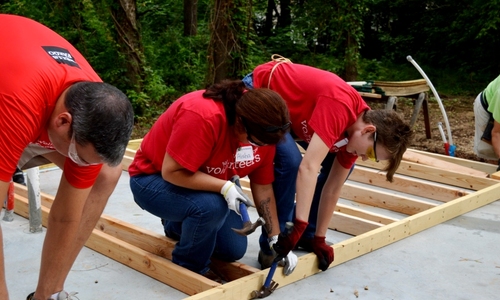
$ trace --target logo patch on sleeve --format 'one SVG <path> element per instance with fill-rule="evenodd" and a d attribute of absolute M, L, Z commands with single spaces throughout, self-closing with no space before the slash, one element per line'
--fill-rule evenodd
<path fill-rule="evenodd" d="M 56 61 L 61 64 L 64 64 L 75 67 L 80 68 L 73 57 L 68 50 L 63 48 L 52 46 L 42 46 L 43 49 Z"/>

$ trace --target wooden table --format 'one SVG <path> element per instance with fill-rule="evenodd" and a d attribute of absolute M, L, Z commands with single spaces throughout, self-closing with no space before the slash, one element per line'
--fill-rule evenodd
<path fill-rule="evenodd" d="M 430 121 L 428 111 L 428 95 L 429 87 L 424 79 L 417 79 L 419 80 L 401 81 L 373 81 L 372 88 L 373 86 L 373 91 L 382 89 L 385 94 L 365 92 L 358 92 L 362 97 L 366 101 L 386 102 L 386 109 L 397 109 L 397 97 L 413 98 L 414 110 L 410 122 L 410 127 L 413 127 L 417 120 L 420 109 L 422 108 L 424 119 L 426 138 L 430 140 L 431 136 Z M 354 85 L 357 83 L 349 83 Z"/>

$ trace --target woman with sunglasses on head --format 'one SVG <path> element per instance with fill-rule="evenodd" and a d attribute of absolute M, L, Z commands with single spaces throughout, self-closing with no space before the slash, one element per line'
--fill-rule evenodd
<path fill-rule="evenodd" d="M 221 82 L 206 89 L 189 93 L 176 100 L 158 119 L 144 138 L 129 169 L 131 189 L 136 202 L 140 207 L 161 218 L 166 236 L 178 240 L 172 255 L 172 262 L 213 279 L 219 279 L 210 268 L 210 258 L 213 256 L 226 261 L 233 261 L 241 258 L 247 250 L 247 237 L 236 234 L 231 228 L 241 229 L 243 225 L 239 209 L 240 201 L 248 205 L 254 204 L 231 179 L 236 175 L 240 177 L 249 176 L 253 197 L 260 215 L 264 218 L 269 236 L 279 235 L 276 212 L 272 183 L 274 179 L 273 166 L 275 146 L 288 131 L 290 126 L 289 115 L 285 102 L 276 92 L 264 88 L 247 90 L 241 80 Z"/>
<path fill-rule="evenodd" d="M 252 74 L 247 75 L 243 80 L 249 88 L 269 88 L 279 93 L 287 103 L 292 124 L 290 134 L 285 135 L 285 141 L 277 146 L 275 162 L 275 180 L 273 184 L 277 203 L 279 222 L 282 230 L 286 222 L 293 219 L 294 225 L 293 231 L 287 237 L 280 237 L 273 248 L 281 256 L 287 255 L 293 249 L 298 247 L 316 254 L 319 260 L 319 268 L 325 271 L 334 259 L 333 247 L 326 244 L 325 236 L 343 185 L 354 165 L 357 158 L 388 161 L 385 171 L 387 179 L 391 181 L 413 134 L 410 128 L 397 113 L 391 110 L 371 110 L 360 96 L 357 91 L 335 74 L 305 65 L 295 64 L 284 58 L 279 58 L 256 67 Z M 264 251 L 266 240 L 261 236 L 260 242 L 262 251 L 259 255 L 259 262 L 269 264 L 272 259 L 271 250 Z M 294 140 L 306 150 L 303 158 Z M 295 212 L 293 217 L 294 201 L 296 199 Z"/>

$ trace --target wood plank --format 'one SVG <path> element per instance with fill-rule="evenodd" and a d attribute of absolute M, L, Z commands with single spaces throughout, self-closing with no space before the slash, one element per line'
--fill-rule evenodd
<path fill-rule="evenodd" d="M 444 170 L 470 175 L 487 178 L 490 174 L 482 171 L 476 170 L 453 163 L 428 156 L 412 151 L 406 151 L 403 155 L 403 159 L 406 161 L 422 164 L 439 168 Z"/>
<path fill-rule="evenodd" d="M 372 230 L 380 227 L 385 225 L 358 217 L 352 216 L 336 211 L 335 211 L 329 223 L 329 228 L 333 230 L 341 232 L 355 236 Z"/>
<path fill-rule="evenodd" d="M 402 160 L 396 173 L 430 181 L 473 190 L 477 191 L 495 184 L 499 181 L 486 178 L 464 174 L 455 173 L 455 172 L 430 166 L 423 165 L 418 163 L 409 162 Z M 369 160 L 365 161 L 358 159 L 355 164 L 359 165 L 379 169 L 383 167 L 384 162 L 375 163 Z"/>
<path fill-rule="evenodd" d="M 400 196 L 392 192 L 379 191 L 372 188 L 363 187 L 349 182 L 346 182 L 342 188 L 340 197 L 360 203 L 393 211 L 407 215 L 413 215 L 438 205 L 436 204 Z"/>
<path fill-rule="evenodd" d="M 366 210 L 355 208 L 338 202 L 335 208 L 335 211 L 348 215 L 361 218 L 370 221 L 386 225 L 399 220 L 395 218 L 389 217 L 385 215 L 380 214 L 366 211 Z"/>
<path fill-rule="evenodd" d="M 179 266 L 164 258 L 144 250 L 103 232 L 97 229 L 94 229 L 85 246 L 113 259 L 136 270 L 162 282 L 187 294 L 192 295 L 221 285 L 219 283 L 212 281 L 201 275 Z M 28 199 L 15 193 L 15 213 L 28 219 L 29 214 Z M 42 223 L 45 228 L 48 222 L 49 208 L 42 206 Z"/>
<path fill-rule="evenodd" d="M 497 200 L 500 193 L 500 183 L 436 207 L 401 220 L 338 243 L 334 245 L 335 259 L 330 268 L 371 252 L 458 216 Z M 201 293 L 184 299 L 187 300 L 217 300 L 250 299 L 253 290 L 259 290 L 262 285 L 267 274 L 265 270 Z M 282 272 L 276 271 L 273 278 L 279 285 L 278 290 L 274 292 L 274 297 L 279 297 L 279 288 L 313 275 L 319 272 L 317 268 L 317 257 L 312 252 L 299 257 L 299 262 L 294 272 L 290 275 L 285 277 Z"/>
<path fill-rule="evenodd" d="M 124 171 L 128 171 L 128 169 L 132 162 L 134 158 L 135 157 L 129 157 L 131 156 L 124 155 L 122 161 L 122 170 Z"/>
<path fill-rule="evenodd" d="M 470 160 L 441 154 L 428 152 L 415 149 L 408 149 L 407 152 L 409 151 L 427 156 L 456 164 L 472 169 L 484 172 L 490 174 L 496 172 L 497 165 L 492 164 L 488 163 Z"/>
<path fill-rule="evenodd" d="M 396 81 L 373 81 L 374 85 L 381 86 L 391 86 L 395 87 L 406 86 L 425 85 L 427 85 L 427 83 L 425 79 L 416 79 L 416 80 Z"/>
<path fill-rule="evenodd" d="M 177 242 L 165 236 L 115 218 L 105 214 L 103 214 L 96 225 L 96 229 L 152 254 L 171 260 L 174 247 Z M 261 270 L 238 262 L 220 262 L 216 259 L 212 258 L 215 267 L 220 268 L 220 272 L 226 279 L 233 280 Z M 49 210 L 53 202 L 54 197 L 45 193 L 41 193 L 42 210 L 46 211 L 41 215 L 44 219 L 45 225 Z M 27 199 L 27 188 L 19 184 L 15 184 L 15 195 Z M 28 217 L 28 208 L 27 203 L 21 203 L 15 206 L 15 210 L 19 209 L 21 213 L 15 212 L 24 217 Z"/>
<path fill-rule="evenodd" d="M 454 187 L 448 187 L 429 181 L 425 181 L 395 174 L 392 183 L 386 180 L 385 174 L 378 169 L 369 168 L 357 165 L 349 177 L 349 181 L 353 181 L 371 185 L 408 194 L 435 200 L 440 201 L 450 201 L 468 194 L 470 192 L 466 190 Z"/>

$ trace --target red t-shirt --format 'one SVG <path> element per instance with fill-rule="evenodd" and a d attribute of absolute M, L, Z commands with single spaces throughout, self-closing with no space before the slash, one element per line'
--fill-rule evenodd
<path fill-rule="evenodd" d="M 269 62 L 256 67 L 253 73 L 254 88 L 259 88 L 263 87 L 272 89 L 280 94 L 287 104 L 290 114 L 290 118 L 292 123 L 291 128 L 294 134 L 301 139 L 309 143 L 315 132 L 330 149 L 330 152 L 338 152 L 337 159 L 344 168 L 350 168 L 358 156 L 346 152 L 342 142 L 340 148 L 334 145 L 345 138 L 345 132 L 348 127 L 355 123 L 359 114 L 366 110 L 370 109 L 355 89 L 333 73 L 300 64 L 282 63 L 277 66 L 272 74 L 270 86 L 268 86 L 270 73 L 277 62 Z"/>
<path fill-rule="evenodd" d="M 275 146 L 253 147 L 253 160 L 235 162 L 235 155 L 238 148 L 242 146 L 250 146 L 241 143 L 228 125 L 222 102 L 207 99 L 202 97 L 203 91 L 196 91 L 187 94 L 175 101 L 158 119 L 144 138 L 129 169 L 130 176 L 141 174 L 152 174 L 161 172 L 164 157 L 166 152 L 178 163 L 191 172 L 200 171 L 217 178 L 228 180 L 234 175 L 243 177 L 248 175 L 250 180 L 258 184 L 269 184 L 274 181 L 273 162 L 275 151 Z"/>
<path fill-rule="evenodd" d="M 47 122 L 61 93 L 72 84 L 79 81 L 87 81 L 102 82 L 99 77 L 80 53 L 63 38 L 45 26 L 32 20 L 19 16 L 0 14 L 0 111 L 2 115 L 0 119 L 0 173 L 0 181 L 10 181 L 14 172 L 18 161 L 25 147 L 30 143 L 36 143 L 46 148 L 55 149 L 47 136 Z M 86 188 L 93 185 L 102 165 L 84 167 L 80 167 L 67 158 L 64 165 L 64 174 L 70 184 L 78 188 Z"/>

